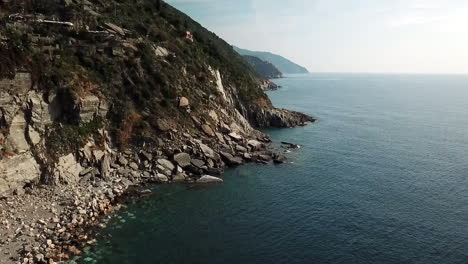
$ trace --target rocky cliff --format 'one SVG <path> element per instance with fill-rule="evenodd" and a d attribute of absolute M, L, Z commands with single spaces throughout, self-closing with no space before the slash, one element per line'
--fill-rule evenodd
<path fill-rule="evenodd" d="M 269 137 L 255 129 L 262 127 L 293 127 L 315 120 L 307 115 L 273 107 L 263 90 L 264 80 L 227 43 L 163 1 L 156 0 L 86 1 L 62 0 L 4 1 L 0 2 L 0 141 L 0 196 L 40 192 L 37 185 L 66 186 L 75 202 L 68 204 L 65 211 L 54 211 L 50 219 L 62 219 L 69 230 L 77 230 L 78 226 L 95 221 L 99 214 L 107 212 L 109 205 L 129 186 L 144 182 L 216 182 L 226 166 L 233 166 L 248 162 L 285 162 L 285 157 L 268 149 Z M 50 243 L 70 246 L 76 242 L 68 232 L 49 232 L 38 234 L 36 241 L 45 245 L 34 252 L 51 259 L 60 254 Z M 33 262 L 30 251 L 21 251 Z M 89 205 L 93 213 L 81 213 Z M 93 195 L 88 194 L 91 189 L 83 186 L 93 186 Z M 68 199 L 67 193 L 62 193 L 61 199 Z M 81 214 L 79 222 L 73 217 Z"/>
<path fill-rule="evenodd" d="M 253 56 L 265 61 L 270 62 L 284 74 L 305 74 L 310 72 L 304 67 L 295 63 L 292 61 L 279 55 L 268 52 L 257 51 L 253 51 L 239 48 L 237 47 L 233 47 L 237 52 L 242 55 Z"/>
<path fill-rule="evenodd" d="M 268 79 L 282 78 L 283 77 L 281 72 L 272 64 L 266 61 L 264 61 L 254 56 L 243 55 L 244 59 L 252 66 L 257 73 L 264 77 Z"/>
<path fill-rule="evenodd" d="M 229 142 L 265 139 L 254 127 L 290 127 L 303 124 L 314 119 L 302 114 L 274 108 L 262 89 L 264 79 L 254 72 L 229 45 L 188 17 L 162 1 L 105 1 L 40 0 L 36 1 L 1 1 L 0 46 L 1 71 L 0 90 L 0 165 L 1 171 L 0 194 L 5 194 L 35 183 L 66 184 L 78 181 L 88 166 L 98 166 L 107 159 L 114 161 L 122 150 L 147 148 L 153 151 L 164 146 L 164 140 L 171 139 L 173 151 L 182 151 L 186 135 L 208 141 L 208 145 L 220 147 L 234 156 L 240 155 Z M 239 135 L 241 139 L 228 137 L 232 133 Z M 222 163 L 213 166 L 223 167 Z M 176 138 L 181 141 L 178 146 Z"/>

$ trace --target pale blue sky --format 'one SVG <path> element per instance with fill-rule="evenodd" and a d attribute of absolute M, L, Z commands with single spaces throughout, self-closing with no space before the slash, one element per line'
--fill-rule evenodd
<path fill-rule="evenodd" d="M 167 2 L 186 13 L 230 43 L 248 49 L 275 52 L 308 67 L 311 72 L 396 72 L 419 73 L 468 73 L 468 0 L 245 0 L 168 0 Z"/>

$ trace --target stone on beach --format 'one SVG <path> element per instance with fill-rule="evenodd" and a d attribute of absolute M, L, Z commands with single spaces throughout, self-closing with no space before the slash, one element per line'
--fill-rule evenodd
<path fill-rule="evenodd" d="M 223 181 L 223 179 L 217 177 L 206 175 L 204 175 L 195 182 L 203 184 L 214 183 L 222 183 Z"/>
<path fill-rule="evenodd" d="M 191 158 L 189 154 L 185 153 L 177 153 L 179 154 L 175 154 L 173 159 L 179 166 L 183 168 L 189 166 L 191 162 Z"/>

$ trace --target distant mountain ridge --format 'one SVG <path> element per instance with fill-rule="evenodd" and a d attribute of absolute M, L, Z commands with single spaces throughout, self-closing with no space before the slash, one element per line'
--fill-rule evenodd
<path fill-rule="evenodd" d="M 259 58 L 254 56 L 244 55 L 244 59 L 253 67 L 255 71 L 264 77 L 268 79 L 282 78 L 282 73 L 271 63 L 267 61 L 265 61 Z"/>
<path fill-rule="evenodd" d="M 270 62 L 284 74 L 291 74 L 306 73 L 310 73 L 306 68 L 295 63 L 290 60 L 283 57 L 279 55 L 268 52 L 254 51 L 243 49 L 233 46 L 234 50 L 241 55 L 253 56 L 265 61 Z"/>

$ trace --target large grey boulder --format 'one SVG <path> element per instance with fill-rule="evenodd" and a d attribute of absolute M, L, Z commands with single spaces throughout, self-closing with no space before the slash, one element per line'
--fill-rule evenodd
<path fill-rule="evenodd" d="M 258 150 L 262 148 L 263 147 L 263 143 L 260 142 L 256 140 L 250 140 L 246 143 L 250 146 L 255 150 Z"/>
<path fill-rule="evenodd" d="M 179 154 L 175 154 L 173 158 L 174 160 L 179 166 L 183 168 L 189 166 L 191 162 L 191 158 L 189 154 L 185 153 L 177 153 Z"/>
<path fill-rule="evenodd" d="M 170 161 L 166 159 L 158 159 L 157 162 L 157 164 L 166 169 L 170 171 L 173 171 L 175 168 L 174 164 Z"/>
<path fill-rule="evenodd" d="M 231 154 L 226 152 L 220 152 L 221 155 L 225 161 L 228 165 L 239 165 L 243 164 L 243 159 L 239 157 L 235 157 Z"/>
<path fill-rule="evenodd" d="M 27 183 L 38 180 L 41 174 L 40 166 L 39 165 L 32 156 L 30 153 L 24 153 L 26 154 L 17 155 L 0 160 L 0 195 L 6 194 L 14 189 L 22 187 Z"/>
<path fill-rule="evenodd" d="M 206 175 L 204 175 L 195 182 L 198 183 L 203 184 L 216 183 L 223 183 L 223 179 L 217 177 Z"/>
<path fill-rule="evenodd" d="M 203 153 L 207 158 L 216 159 L 216 155 L 213 149 L 212 149 L 206 145 L 202 143 L 199 144 L 199 145 Z"/>
<path fill-rule="evenodd" d="M 215 134 L 212 128 L 210 128 L 212 127 L 206 124 L 203 124 L 201 127 L 201 128 L 205 134 L 211 137 L 214 137 L 215 135 Z"/>
<path fill-rule="evenodd" d="M 194 160 L 191 160 L 192 165 L 196 167 L 197 168 L 201 168 L 199 169 L 206 167 L 205 162 L 201 160 L 197 159 L 192 159 Z"/>
<path fill-rule="evenodd" d="M 58 162 L 54 170 L 56 184 L 64 183 L 65 184 L 70 184 L 77 183 L 79 180 L 79 175 L 82 170 L 83 172 L 83 169 L 79 163 L 78 163 L 72 153 L 68 155 L 63 157 L 60 157 Z"/>
<path fill-rule="evenodd" d="M 185 181 L 186 179 L 186 175 L 183 173 L 179 173 L 177 174 L 172 177 L 172 181 L 177 182 Z"/>
<path fill-rule="evenodd" d="M 155 180 L 161 183 L 165 183 L 169 181 L 168 177 L 166 175 L 162 174 L 160 174 L 158 173 L 155 178 L 157 179 Z"/>

